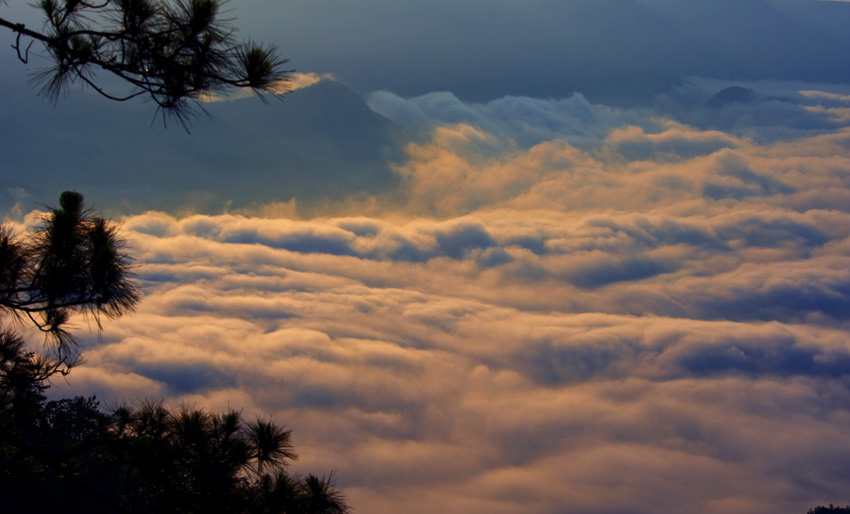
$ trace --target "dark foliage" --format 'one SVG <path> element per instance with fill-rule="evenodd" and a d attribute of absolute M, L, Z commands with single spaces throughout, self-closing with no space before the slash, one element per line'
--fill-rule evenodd
<path fill-rule="evenodd" d="M 831 504 L 827 507 L 823 506 L 818 506 L 814 508 L 809 510 L 807 514 L 850 514 L 850 505 L 843 507 L 839 507 Z"/>
<path fill-rule="evenodd" d="M 238 43 L 233 36 L 235 29 L 219 18 L 221 0 L 102 0 L 91 2 L 83 0 L 40 0 L 36 5 L 43 11 L 45 22 L 41 33 L 23 25 L 0 18 L 0 24 L 18 34 L 15 48 L 21 61 L 28 62 L 32 42 L 40 41 L 53 64 L 34 75 L 34 80 L 40 87 L 43 95 L 55 101 L 71 83 L 78 81 L 91 87 L 107 98 L 120 101 L 142 96 L 156 103 L 164 118 L 171 116 L 186 126 L 203 96 L 233 88 L 248 88 L 257 93 L 279 93 L 290 76 L 282 67 L 286 60 L 278 58 L 276 47 L 249 42 Z M 129 91 L 123 93 L 108 91 L 98 74 L 117 77 L 122 87 L 129 87 Z"/>
<path fill-rule="evenodd" d="M 90 214 L 80 194 L 67 192 L 60 197 L 60 208 L 51 210 L 34 230 L 20 237 L 0 228 L 0 316 L 28 318 L 51 338 L 55 352 L 43 355 L 28 350 L 21 336 L 0 326 L 0 500 L 4 513 L 43 512 L 127 513 L 344 514 L 350 510 L 334 485 L 333 474 L 322 478 L 287 473 L 288 464 L 298 458 L 291 444 L 291 432 L 269 420 L 244 421 L 238 411 L 215 413 L 183 406 L 173 408 L 156 401 L 146 401 L 102 412 L 95 397 L 47 401 L 44 393 L 52 376 L 67 373 L 76 361 L 77 351 L 65 326 L 74 312 L 118 317 L 134 308 L 139 296 L 129 277 L 129 261 L 114 225 Z"/>
<path fill-rule="evenodd" d="M 245 422 L 238 411 L 215 413 L 183 406 L 171 408 L 159 402 L 145 401 L 133 406 L 120 406 L 107 413 L 101 412 L 95 397 L 45 402 L 45 375 L 32 354 L 25 351 L 19 338 L 4 336 L 0 341 L 2 396 L 0 434 L 0 492 L 4 499 L 4 513 L 32 512 L 34 493 L 54 497 L 61 492 L 63 512 L 230 513 L 344 514 L 350 511 L 341 493 L 334 486 L 333 474 L 322 478 L 289 473 L 286 468 L 297 456 L 291 447 L 291 432 L 271 421 Z"/>
<path fill-rule="evenodd" d="M 130 259 L 124 252 L 124 243 L 118 234 L 118 226 L 92 214 L 80 193 L 64 192 L 60 197 L 60 207 L 49 210 L 33 231 L 25 234 L 14 234 L 5 226 L 0 226 L 0 315 L 15 318 L 29 318 L 53 343 L 52 359 L 54 372 L 66 370 L 75 363 L 78 356 L 77 343 L 66 328 L 72 315 L 76 313 L 88 314 L 99 325 L 101 315 L 117 318 L 133 310 L 139 298 L 138 291 L 130 279 Z M 43 360 L 40 364 L 47 365 L 48 360 Z"/>

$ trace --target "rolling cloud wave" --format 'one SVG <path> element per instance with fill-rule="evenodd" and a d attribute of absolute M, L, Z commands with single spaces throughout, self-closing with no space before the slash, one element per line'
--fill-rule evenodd
<path fill-rule="evenodd" d="M 86 360 L 54 394 L 94 393 L 120 399 L 154 394 L 216 408 L 235 407 L 273 415 L 293 429 L 305 470 L 334 468 L 358 511 L 381 512 L 616 512 L 740 513 L 803 512 L 819 502 L 842 501 L 850 469 L 850 343 L 850 130 L 806 129 L 800 137 L 776 139 L 611 110 L 569 130 L 598 135 L 594 144 L 572 144 L 569 136 L 551 137 L 552 123 L 526 140 L 467 118 L 433 124 L 429 137 L 407 147 L 407 160 L 395 166 L 402 183 L 396 196 L 349 203 L 320 218 L 275 218 L 236 214 L 176 216 L 152 212 L 124 219 L 145 294 L 139 313 L 108 324 L 86 353 Z M 834 106 L 847 106 L 846 97 L 820 94 Z"/>

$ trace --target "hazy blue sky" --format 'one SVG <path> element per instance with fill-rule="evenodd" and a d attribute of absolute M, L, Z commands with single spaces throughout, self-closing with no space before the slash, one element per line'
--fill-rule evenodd
<path fill-rule="evenodd" d="M 801 2 L 810 6 L 803 10 L 788 3 L 761 0 L 537 0 L 397 1 L 297 0 L 276 5 L 279 16 L 270 15 L 270 6 L 258 1 L 232 2 L 242 19 L 265 39 L 277 41 L 303 71 L 332 72 L 349 85 L 362 92 L 385 88 L 406 96 L 448 89 L 464 99 L 489 100 L 506 94 L 561 97 L 580 90 L 591 98 L 626 100 L 645 97 L 686 75 L 708 75 L 720 78 L 775 78 L 847 82 L 850 77 L 850 39 L 845 26 L 850 20 L 850 5 L 838 3 L 839 10 L 820 2 Z"/>
<path fill-rule="evenodd" d="M 731 0 L 483 0 L 414 2 L 407 0 L 233 0 L 227 4 L 243 35 L 277 44 L 304 78 L 323 79 L 268 106 L 251 98 L 212 103 L 190 133 L 160 127 L 149 104 L 116 104 L 75 88 L 54 107 L 34 95 L 11 51 L 1 54 L 0 207 L 15 228 L 23 230 L 37 219 L 30 209 L 55 200 L 62 189 L 77 189 L 123 223 L 145 296 L 137 313 L 105 324 L 99 338 L 80 319 L 86 362 L 50 391 L 55 396 L 94 394 L 106 402 L 152 397 L 269 415 L 293 429 L 301 472 L 336 473 L 356 513 L 535 514 L 801 514 L 818 504 L 850 504 L 850 29 L 850 2 Z M 0 7 L 0 17 L 28 12 L 24 1 Z"/>

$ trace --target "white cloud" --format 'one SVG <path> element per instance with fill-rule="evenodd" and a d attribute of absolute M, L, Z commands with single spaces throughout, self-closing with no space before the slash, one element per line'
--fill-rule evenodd
<path fill-rule="evenodd" d="M 577 146 L 561 136 L 526 146 L 485 118 L 496 107 L 464 106 L 447 94 L 416 100 L 424 114 L 461 112 L 462 124 L 437 124 L 430 137 L 408 147 L 408 160 L 398 165 L 404 200 L 352 202 L 315 218 L 298 218 L 296 205 L 275 206 L 284 217 L 237 214 L 175 216 L 152 212 L 124 219 L 145 296 L 138 313 L 106 325 L 100 342 L 91 337 L 86 362 L 57 393 L 105 391 L 116 398 L 161 395 L 215 408 L 234 407 L 273 416 L 293 429 L 303 471 L 323 473 L 334 467 L 355 508 L 371 512 L 616 512 L 747 513 L 802 512 L 827 498 L 840 500 L 850 468 L 846 440 L 850 422 L 848 315 L 850 311 L 850 131 L 839 129 L 778 142 L 599 108 L 574 97 L 565 108 L 574 114 L 587 106 L 589 125 L 568 130 L 597 137 L 595 145 Z M 530 127 L 546 124 L 543 107 L 525 116 Z M 534 102 L 518 102 L 513 112 Z"/>
<path fill-rule="evenodd" d="M 372 109 L 405 127 L 427 131 L 443 125 L 463 124 L 475 126 L 496 135 L 509 137 L 524 146 L 530 146 L 542 142 L 560 138 L 568 139 L 571 144 L 581 147 L 590 146 L 603 139 L 611 128 L 631 124 L 644 124 L 649 128 L 657 125 L 640 110 L 615 109 L 602 105 L 592 104 L 579 93 L 563 99 L 541 99 L 525 97 L 508 96 L 483 104 L 463 102 L 450 92 L 431 93 L 413 98 L 403 98 L 388 91 L 376 91 L 367 96 L 367 102 Z"/>

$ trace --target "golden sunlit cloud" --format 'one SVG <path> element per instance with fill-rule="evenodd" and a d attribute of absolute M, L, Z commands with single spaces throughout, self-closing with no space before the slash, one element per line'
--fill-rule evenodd
<path fill-rule="evenodd" d="M 808 98 L 819 100 L 824 100 L 843 103 L 850 104 L 850 95 L 844 95 L 836 93 L 812 90 L 804 90 L 799 93 Z"/>
<path fill-rule="evenodd" d="M 101 399 L 135 397 L 142 390 L 212 408 L 232 407 L 277 418 L 294 430 L 305 471 L 334 468 L 353 505 L 377 514 L 430 512 L 435 501 L 450 513 L 481 512 L 547 514 L 569 508 L 577 512 L 617 511 L 633 512 L 637 504 L 682 514 L 800 512 L 845 490 L 849 459 L 850 391 L 846 386 L 850 357 L 847 318 L 850 307 L 850 130 L 844 128 L 777 141 L 697 127 L 662 118 L 602 111 L 597 120 L 607 128 L 595 144 L 580 147 L 561 137 L 525 145 L 508 135 L 470 123 L 442 124 L 407 148 L 406 159 L 394 166 L 402 181 L 391 202 L 377 196 L 306 217 L 295 200 L 216 215 L 140 214 L 122 220 L 145 295 L 136 314 L 106 324 L 100 337 L 89 337 L 85 372 L 50 390 L 57 395 L 98 393 Z M 818 481 L 815 492 L 799 476 Z M 577 98 L 564 108 L 587 107 Z"/>
<path fill-rule="evenodd" d="M 277 81 L 270 89 L 272 94 L 279 95 L 307 87 L 317 83 L 322 80 L 333 80 L 333 75 L 329 73 L 322 74 L 310 73 L 301 73 L 295 72 L 288 75 L 287 78 Z M 198 98 L 200 102 L 210 103 L 234 100 L 251 97 L 256 94 L 248 88 L 244 88 L 226 95 L 222 95 L 214 93 L 204 93 Z"/>
<path fill-rule="evenodd" d="M 324 80 L 334 80 L 333 74 L 327 73 L 323 74 L 311 73 L 296 73 L 298 72 L 290 74 L 290 80 L 281 84 L 281 92 L 292 91 L 310 86 Z"/>

